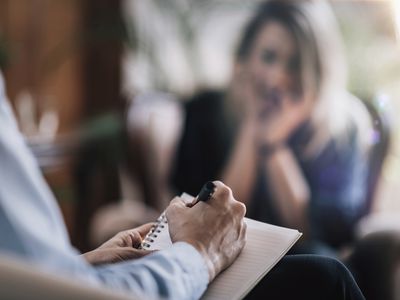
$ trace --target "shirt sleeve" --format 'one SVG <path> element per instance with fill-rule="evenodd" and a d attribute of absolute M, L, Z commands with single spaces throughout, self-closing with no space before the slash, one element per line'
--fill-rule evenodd
<path fill-rule="evenodd" d="M 209 274 L 202 257 L 192 246 L 186 243 L 179 242 L 174 244 L 172 247 L 148 256 L 145 258 L 133 261 L 127 261 L 122 263 L 104 266 L 97 269 L 97 276 L 105 285 L 117 290 L 121 290 L 126 289 L 137 295 L 139 299 L 199 299 L 207 287 Z"/>
<path fill-rule="evenodd" d="M 35 161 L 18 129 L 10 107 L 5 96 L 3 80 L 0 73 L 0 187 L 0 252 L 37 265 L 45 271 L 78 279 L 94 285 L 101 285 L 120 291 L 124 291 L 141 299 L 196 299 L 200 297 L 207 287 L 209 275 L 204 261 L 200 254 L 190 245 L 186 243 L 177 243 L 166 249 L 140 259 L 99 267 L 94 267 L 88 264 L 71 245 L 67 233 L 60 210 Z"/>

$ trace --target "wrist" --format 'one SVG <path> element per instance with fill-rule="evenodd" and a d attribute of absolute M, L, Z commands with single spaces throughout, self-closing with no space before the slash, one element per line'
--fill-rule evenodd
<path fill-rule="evenodd" d="M 103 259 L 101 256 L 101 252 L 100 255 L 96 249 L 82 254 L 81 255 L 88 263 L 92 265 L 96 265 L 100 264 Z"/>
<path fill-rule="evenodd" d="M 267 143 L 265 142 L 258 145 L 258 153 L 259 157 L 263 160 L 267 160 L 268 159 L 272 156 L 278 152 L 282 151 L 282 150 L 287 148 L 286 144 L 282 142 L 276 143 Z"/>
<path fill-rule="evenodd" d="M 93 264 L 92 256 L 93 254 L 91 250 L 90 252 L 82 253 L 80 256 L 84 258 L 89 264 Z"/>
<path fill-rule="evenodd" d="M 210 282 L 216 277 L 217 273 L 215 263 L 214 265 L 213 260 L 210 256 L 204 245 L 196 241 L 190 240 L 186 240 L 185 242 L 189 244 L 195 248 L 201 256 L 202 257 L 208 271 L 209 277 L 209 282 Z"/>
<path fill-rule="evenodd" d="M 259 129 L 258 128 L 259 126 L 257 120 L 253 118 L 248 118 L 244 120 L 243 120 L 240 125 L 240 128 L 243 134 L 244 134 L 250 138 L 257 138 L 258 133 Z"/>

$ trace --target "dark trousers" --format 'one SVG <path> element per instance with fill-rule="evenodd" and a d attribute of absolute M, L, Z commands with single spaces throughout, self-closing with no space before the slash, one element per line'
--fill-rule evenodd
<path fill-rule="evenodd" d="M 394 292 L 396 288 L 396 284 L 400 284 L 399 282 L 395 282 L 395 273 L 400 264 L 400 233 L 397 229 L 390 231 L 382 231 L 371 234 L 356 242 L 353 252 L 346 262 L 347 265 L 356 279 L 365 296 L 369 300 L 395 300 L 396 296 Z"/>
<path fill-rule="evenodd" d="M 269 299 L 273 300 L 277 299 L 282 300 L 288 299 L 325 300 L 339 300 L 343 299 L 350 300 L 357 300 L 365 299 L 348 269 L 340 262 L 335 259 L 316 255 L 287 255 L 269 272 L 247 296 L 245 299 Z"/>

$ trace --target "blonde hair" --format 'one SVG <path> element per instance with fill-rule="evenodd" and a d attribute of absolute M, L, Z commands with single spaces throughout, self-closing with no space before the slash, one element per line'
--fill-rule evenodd
<path fill-rule="evenodd" d="M 314 37 L 317 49 L 320 68 L 320 74 L 318 90 L 316 102 L 311 118 L 311 125 L 314 131 L 313 136 L 307 148 L 307 152 L 314 154 L 322 149 L 332 137 L 341 144 L 351 138 L 348 133 L 350 132 L 349 128 L 356 126 L 358 133 L 358 142 L 362 149 L 367 149 L 370 141 L 369 135 L 370 131 L 365 129 L 371 128 L 371 120 L 366 108 L 359 99 L 349 93 L 346 88 L 347 80 L 347 68 L 341 36 L 335 17 L 329 5 L 326 1 L 318 0 L 303 0 L 298 2 L 299 7 L 304 14 Z M 302 74 L 304 77 L 309 75 Z"/>
<path fill-rule="evenodd" d="M 366 149 L 369 143 L 369 131 L 361 129 L 371 128 L 371 121 L 365 106 L 360 101 L 346 90 L 347 76 L 347 66 L 345 61 L 343 45 L 335 17 L 328 3 L 323 0 L 270 0 L 261 4 L 255 14 L 246 27 L 236 55 L 238 61 L 246 59 L 261 28 L 271 20 L 276 20 L 291 31 L 298 46 L 301 65 L 300 72 L 303 90 L 312 91 L 316 101 L 311 117 L 312 136 L 305 149 L 305 155 L 314 155 L 323 149 L 332 138 L 338 141 L 339 145 L 344 143 L 349 137 L 349 128 L 356 127 L 359 132 L 358 139 L 362 149 Z"/>

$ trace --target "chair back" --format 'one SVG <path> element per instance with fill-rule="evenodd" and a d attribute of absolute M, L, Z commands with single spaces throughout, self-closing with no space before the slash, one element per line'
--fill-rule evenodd
<path fill-rule="evenodd" d="M 369 156 L 369 168 L 367 180 L 367 204 L 365 214 L 370 213 L 373 208 L 378 184 L 382 171 L 383 165 L 389 151 L 391 135 L 391 129 L 389 121 L 384 111 L 379 109 L 373 102 L 362 101 L 366 107 L 372 119 L 373 130 L 372 135 L 372 144 Z"/>

